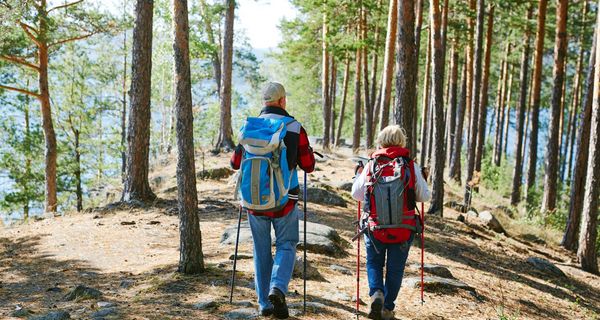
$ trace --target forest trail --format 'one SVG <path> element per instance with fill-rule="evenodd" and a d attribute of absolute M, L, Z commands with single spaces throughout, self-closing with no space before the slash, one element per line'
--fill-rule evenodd
<path fill-rule="evenodd" d="M 164 166 L 155 168 L 150 177 L 153 189 L 161 200 L 148 207 L 111 206 L 5 228 L 0 235 L 0 319 L 11 319 L 18 307 L 42 315 L 54 310 L 66 310 L 73 319 L 218 319 L 231 317 L 233 309 L 256 308 L 251 259 L 239 260 L 234 306 L 227 303 L 233 246 L 220 244 L 222 232 L 237 221 L 237 207 L 232 192 L 232 178 L 198 180 L 199 214 L 206 273 L 198 276 L 186 276 L 176 272 L 179 240 L 174 159 L 167 159 Z M 444 218 L 426 216 L 426 263 L 446 266 L 455 278 L 467 284 L 472 290 L 426 287 L 425 304 L 421 306 L 418 288 L 408 288 L 406 279 L 418 276 L 418 270 L 407 266 L 404 284 L 397 302 L 396 317 L 406 319 L 597 319 L 600 315 L 600 277 L 581 271 L 575 264 L 576 256 L 558 247 L 556 234 L 547 234 L 510 217 L 495 207 L 508 205 L 508 200 L 485 190 L 474 198 L 473 206 L 480 212 L 488 210 L 498 218 L 509 236 L 491 231 L 475 216 L 463 215 L 465 222 L 458 221 L 459 213 L 451 208 L 444 208 Z M 289 303 L 296 304 L 291 313 L 298 319 L 354 319 L 356 244 L 349 244 L 343 258 L 309 252 L 308 259 L 323 277 L 322 281 L 308 281 L 308 300 L 313 302 L 307 315 L 301 315 L 302 278 L 294 278 L 290 284 Z M 342 238 L 349 241 L 354 233 L 352 222 L 356 214 L 356 204 L 347 192 L 337 188 L 343 183 L 351 181 L 353 168 L 349 150 L 344 149 L 317 163 L 318 170 L 309 176 L 311 186 L 330 189 L 347 201 L 347 208 L 308 203 L 309 220 L 335 228 Z M 102 291 L 103 296 L 92 300 L 66 301 L 63 297 L 79 284 Z M 556 276 L 539 271 L 526 261 L 530 257 L 540 257 L 553 262 L 567 277 Z M 227 167 L 227 155 L 217 156 L 198 157 L 197 170 Z M 361 299 L 368 302 L 368 288 L 363 255 L 361 267 Z M 461 188 L 450 182 L 446 188 L 446 201 L 460 198 Z M 416 240 L 407 265 L 415 264 L 421 259 Z M 240 255 L 252 255 L 251 243 L 241 243 Z M 362 305 L 361 310 L 365 320 L 367 305 Z M 345 267 L 332 269 L 332 265 Z"/>

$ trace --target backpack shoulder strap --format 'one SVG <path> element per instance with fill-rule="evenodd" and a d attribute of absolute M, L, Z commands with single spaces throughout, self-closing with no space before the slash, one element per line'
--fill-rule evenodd
<path fill-rule="evenodd" d="M 416 183 L 415 169 L 414 166 L 415 165 L 414 160 L 410 159 L 409 158 L 408 165 L 410 171 L 409 184 L 410 189 L 411 188 L 414 188 Z"/>

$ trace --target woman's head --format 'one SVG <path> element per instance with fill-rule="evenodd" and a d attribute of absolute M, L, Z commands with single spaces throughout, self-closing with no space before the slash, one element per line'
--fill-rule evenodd
<path fill-rule="evenodd" d="M 382 148 L 386 148 L 395 146 L 400 147 L 405 147 L 406 143 L 406 133 L 404 129 L 397 125 L 391 125 L 386 127 L 380 131 L 377 137 L 377 144 Z"/>

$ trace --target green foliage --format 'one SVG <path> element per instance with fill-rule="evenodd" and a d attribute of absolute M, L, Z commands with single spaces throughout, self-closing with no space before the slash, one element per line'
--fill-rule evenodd
<path fill-rule="evenodd" d="M 482 184 L 486 189 L 495 190 L 504 197 L 510 197 L 512 189 L 512 180 L 514 168 L 513 163 L 506 159 L 501 162 L 501 166 L 496 166 L 493 162 L 493 153 L 491 144 L 486 144 L 486 151 L 482 160 L 482 169 L 481 176 Z"/>

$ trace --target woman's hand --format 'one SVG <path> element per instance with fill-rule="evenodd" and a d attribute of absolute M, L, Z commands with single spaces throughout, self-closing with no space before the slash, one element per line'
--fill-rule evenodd
<path fill-rule="evenodd" d="M 425 181 L 427 181 L 429 176 L 430 170 L 428 167 L 422 167 L 421 170 L 422 175 Z"/>

